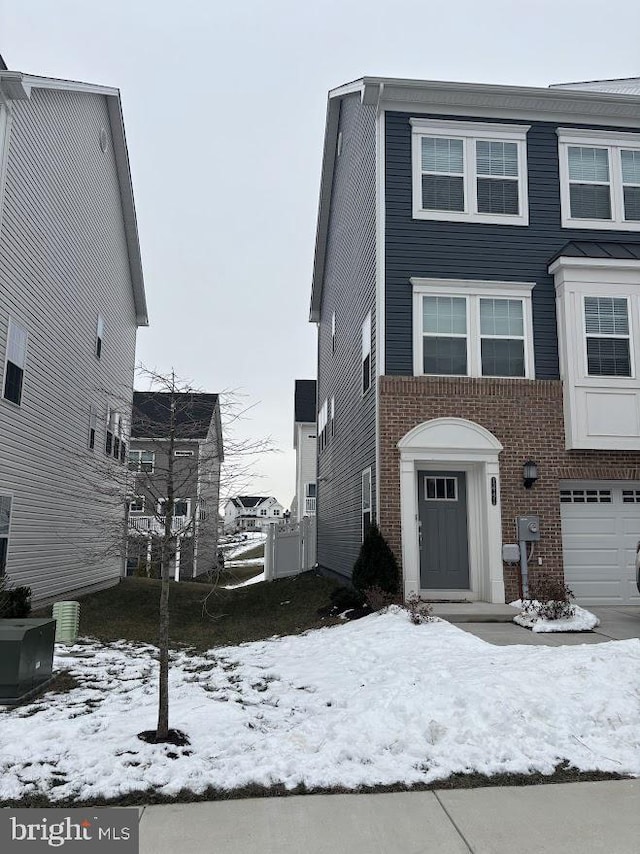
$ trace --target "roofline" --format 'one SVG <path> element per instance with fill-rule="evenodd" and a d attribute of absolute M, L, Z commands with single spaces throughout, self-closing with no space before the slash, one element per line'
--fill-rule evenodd
<path fill-rule="evenodd" d="M 144 284 L 144 280 L 131 173 L 124 124 L 120 92 L 117 88 L 66 80 L 30 75 L 14 71 L 0 71 L 0 89 L 10 100 L 29 100 L 32 88 L 50 89 L 100 95 L 106 98 L 110 122 L 125 230 L 125 236 L 133 291 L 137 326 L 149 326 L 149 321 Z"/>
<path fill-rule="evenodd" d="M 330 90 L 328 96 L 312 283 L 312 290 L 309 320 L 319 322 L 328 232 L 328 228 L 341 99 L 359 93 L 362 104 L 403 111 L 486 116 L 498 118 L 515 118 L 525 115 L 532 119 L 537 113 L 563 116 L 563 122 L 614 124 L 640 128 L 639 111 L 640 95 L 585 90 L 391 78 L 366 76 Z"/>
<path fill-rule="evenodd" d="M 611 83 L 618 82 L 623 83 L 640 79 L 640 75 L 634 76 L 619 78 L 609 78 L 580 81 L 572 81 L 560 83 L 554 83 L 549 85 L 550 88 L 579 85 L 589 85 L 597 83 Z"/>

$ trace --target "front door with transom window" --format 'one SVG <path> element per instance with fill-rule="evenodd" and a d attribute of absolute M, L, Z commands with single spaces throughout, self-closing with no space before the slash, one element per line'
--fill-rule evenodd
<path fill-rule="evenodd" d="M 418 498 L 420 545 L 420 585 L 423 590 L 469 590 L 469 570 L 466 473 L 462 471 L 418 471 Z"/>

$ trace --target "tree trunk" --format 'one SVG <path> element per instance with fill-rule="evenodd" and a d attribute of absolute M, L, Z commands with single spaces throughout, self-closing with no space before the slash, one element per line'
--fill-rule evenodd
<path fill-rule="evenodd" d="M 168 680 L 169 658 L 169 558 L 170 550 L 163 550 L 162 561 L 162 575 L 159 618 L 159 695 L 158 718 L 156 741 L 167 741 L 169 725 L 169 699 Z"/>

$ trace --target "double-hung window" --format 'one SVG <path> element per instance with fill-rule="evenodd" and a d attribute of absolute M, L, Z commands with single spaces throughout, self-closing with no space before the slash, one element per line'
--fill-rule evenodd
<path fill-rule="evenodd" d="M 140 495 L 131 496 L 128 500 L 128 509 L 129 513 L 135 514 L 139 514 L 144 513 L 145 507 L 145 497 Z"/>
<path fill-rule="evenodd" d="M 362 520 L 362 539 L 364 539 L 372 524 L 372 469 L 370 467 L 362 471 L 361 478 L 361 498 Z"/>
<path fill-rule="evenodd" d="M 497 223 L 512 225 L 528 225 L 528 216 L 526 137 L 528 126 L 434 120 L 412 118 L 413 218 L 420 219 Z"/>
<path fill-rule="evenodd" d="M 26 363 L 28 335 L 26 329 L 14 320 L 10 318 L 8 328 L 8 334 L 3 389 L 3 395 L 5 399 L 19 406 L 22 400 L 23 386 Z"/>
<path fill-rule="evenodd" d="M 362 325 L 362 392 L 363 396 L 367 392 L 371 385 L 371 312 L 369 312 L 366 317 Z"/>
<path fill-rule="evenodd" d="M 630 346 L 629 313 L 628 301 L 626 297 L 608 297 L 584 296 L 584 305 L 587 376 L 620 377 L 632 377 L 632 370 Z"/>
<path fill-rule="evenodd" d="M 139 450 L 130 450 L 128 454 L 128 469 L 135 472 L 154 473 L 155 457 L 155 452 L 146 450 Z"/>
<path fill-rule="evenodd" d="M 4 575 L 6 570 L 11 510 L 12 501 L 11 496 L 0 494 L 0 576 Z"/>
<path fill-rule="evenodd" d="M 567 227 L 640 231 L 640 134 L 581 129 L 558 128 L 562 215 L 562 226 Z"/>
<path fill-rule="evenodd" d="M 460 281 L 413 278 L 414 308 L 414 373 L 430 375 L 492 377 L 534 377 L 531 319 L 531 283 Z"/>

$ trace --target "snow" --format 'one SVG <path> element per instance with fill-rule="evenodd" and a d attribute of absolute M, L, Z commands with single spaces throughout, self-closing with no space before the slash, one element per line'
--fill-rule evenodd
<path fill-rule="evenodd" d="M 244 581 L 240 582 L 236 584 L 229 585 L 225 585 L 224 589 L 231 590 L 261 582 L 266 580 L 265 571 Z M 263 564 L 263 561 L 258 562 Z M 248 560 L 246 563 L 250 563 Z"/>
<path fill-rule="evenodd" d="M 294 636 L 213 649 L 205 654 L 174 653 L 170 675 L 170 726 L 186 731 L 192 743 L 188 748 L 142 743 L 136 732 L 155 727 L 157 711 L 157 665 L 154 647 L 121 642 L 107 645 L 91 642 L 73 647 L 68 658 L 56 657 L 58 666 L 69 668 L 82 686 L 66 694 L 50 694 L 29 705 L 0 713 L 0 800 L 46 792 L 52 800 L 115 797 L 131 791 L 154 790 L 170 796 L 184 788 L 200 794 L 209 786 L 230 790 L 250 784 L 323 787 L 432 782 L 458 772 L 551 773 L 563 761 L 582 770 L 612 771 L 640 776 L 640 640 L 571 646 L 493 646 L 441 620 L 414 626 L 402 609 L 392 608 L 359 620 Z M 94 653 L 92 657 L 77 657 L 82 650 Z"/>
<path fill-rule="evenodd" d="M 537 633 L 564 632 L 590 631 L 599 625 L 599 620 L 593 613 L 576 605 L 572 605 L 574 612 L 573 616 L 554 620 L 545 619 L 530 613 L 520 613 L 513 618 L 514 622 L 523 627 L 528 628 Z M 517 600 L 509 604 L 516 608 L 521 608 L 521 600 Z M 533 599 L 534 607 L 537 603 Z"/>
<path fill-rule="evenodd" d="M 236 540 L 227 543 L 222 546 L 224 552 L 225 560 L 233 560 L 245 553 L 252 550 L 257 546 L 265 542 L 267 537 L 266 533 L 257 532 L 244 535 L 246 539 L 240 541 Z"/>

